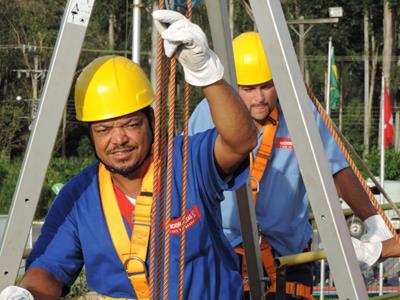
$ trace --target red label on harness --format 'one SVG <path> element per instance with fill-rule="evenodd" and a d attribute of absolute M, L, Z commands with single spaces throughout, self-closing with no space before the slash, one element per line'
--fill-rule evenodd
<path fill-rule="evenodd" d="M 199 220 L 200 220 L 201 216 L 200 212 L 197 206 L 198 205 L 194 205 L 186 214 L 185 230 L 187 230 L 191 227 Z M 170 234 L 179 234 L 181 231 L 181 218 L 176 218 L 178 219 L 171 220 L 170 223 Z"/>
<path fill-rule="evenodd" d="M 275 146 L 276 148 L 287 149 L 292 149 L 293 147 L 292 141 L 291 138 L 287 137 L 277 137 Z"/>

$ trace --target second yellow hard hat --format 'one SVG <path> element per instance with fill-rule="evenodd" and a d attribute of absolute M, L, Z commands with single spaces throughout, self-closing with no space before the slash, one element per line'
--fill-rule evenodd
<path fill-rule="evenodd" d="M 263 83 L 272 80 L 272 75 L 267 58 L 264 51 L 261 38 L 257 32 L 247 32 L 239 35 L 233 41 L 233 52 L 238 85 L 254 85 Z"/>

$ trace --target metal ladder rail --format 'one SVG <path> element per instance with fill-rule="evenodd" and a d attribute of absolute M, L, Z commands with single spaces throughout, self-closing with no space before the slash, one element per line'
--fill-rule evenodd
<path fill-rule="evenodd" d="M 243 246 L 245 251 L 248 274 L 248 280 L 252 300 L 264 299 L 265 282 L 263 280 L 264 275 L 262 266 L 260 249 L 258 239 L 258 232 L 256 223 L 255 208 L 253 202 L 249 182 L 238 189 L 236 193 L 237 202 L 243 240 Z M 227 1 L 223 0 L 210 0 L 206 2 L 207 13 L 209 20 L 214 50 L 218 55 L 225 69 L 224 79 L 237 89 L 236 74 L 233 59 L 232 41 L 227 10 Z"/>
<path fill-rule="evenodd" d="M 0 290 L 15 283 L 22 255 L 39 199 L 48 166 L 64 109 L 73 79 L 92 10 L 95 0 L 69 0 L 66 6 L 45 84 L 42 92 L 39 110 L 30 137 L 13 197 L 8 220 L 3 237 L 0 250 Z"/>
<path fill-rule="evenodd" d="M 315 217 L 316 222 L 322 238 L 338 290 L 340 299 L 368 299 L 368 297 L 343 214 L 340 207 L 337 194 L 328 165 L 327 160 L 311 109 L 307 93 L 282 9 L 281 5 L 279 0 L 249 0 L 267 54 L 282 108 L 287 124 L 301 172 Z"/>

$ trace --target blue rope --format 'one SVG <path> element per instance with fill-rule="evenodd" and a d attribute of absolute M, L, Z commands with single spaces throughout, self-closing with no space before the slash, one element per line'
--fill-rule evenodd
<path fill-rule="evenodd" d="M 171 3 L 171 7 L 169 7 L 169 1 L 167 0 L 163 1 L 165 2 L 165 6 L 167 10 L 175 10 L 175 0 L 172 0 Z"/>
<path fill-rule="evenodd" d="M 184 2 L 186 3 L 181 3 L 184 1 L 180 0 L 177 0 L 177 5 L 182 8 L 187 9 L 187 1 Z M 169 7 L 169 5 L 168 0 L 165 0 L 165 4 L 167 9 L 174 9 L 175 7 L 175 0 L 172 0 L 172 8 Z M 199 4 L 202 0 L 192 0 L 192 8 L 193 8 Z"/>
<path fill-rule="evenodd" d="M 186 3 L 181 3 L 184 1 L 180 0 L 176 0 L 178 5 L 179 6 L 185 9 L 187 9 L 187 1 L 184 2 Z M 203 0 L 192 0 L 192 8 L 194 8 Z"/>

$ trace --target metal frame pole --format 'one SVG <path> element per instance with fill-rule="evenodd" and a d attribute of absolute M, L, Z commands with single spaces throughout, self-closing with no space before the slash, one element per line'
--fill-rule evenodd
<path fill-rule="evenodd" d="M 10 209 L 9 218 L 5 230 L 0 250 L 0 290 L 14 284 L 33 218 L 38 202 L 60 123 L 64 109 L 75 73 L 76 67 L 94 3 L 94 0 L 69 0 L 65 9 L 58 37 L 43 90 L 38 113 L 31 134 Z"/>
<path fill-rule="evenodd" d="M 242 234 L 249 280 L 250 291 L 252 299 L 264 299 L 264 292 L 263 269 L 261 259 L 260 247 L 258 241 L 258 231 L 256 222 L 255 208 L 252 199 L 250 185 L 247 183 L 236 192 Z M 233 58 L 232 41 L 230 29 L 227 4 L 226 0 L 207 0 L 206 4 L 213 43 L 213 48 L 218 55 L 225 69 L 224 79 L 237 89 L 235 67 L 234 69 Z"/>
<path fill-rule="evenodd" d="M 309 100 L 291 39 L 281 5 L 279 0 L 250 0 L 250 2 L 270 65 L 282 108 L 293 143 L 296 155 L 314 214 L 334 277 L 340 299 L 368 299 L 367 293 L 340 205 L 327 160 L 311 109 L 310 100 Z"/>
<path fill-rule="evenodd" d="M 232 85 L 237 90 L 236 75 L 235 69 L 233 61 L 232 38 L 230 30 L 228 10 L 226 0 L 206 0 L 205 2 L 207 10 L 208 17 L 210 25 L 211 33 L 213 44 L 213 49 L 218 55 L 223 65 L 225 70 L 224 75 L 224 79 Z"/>

